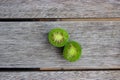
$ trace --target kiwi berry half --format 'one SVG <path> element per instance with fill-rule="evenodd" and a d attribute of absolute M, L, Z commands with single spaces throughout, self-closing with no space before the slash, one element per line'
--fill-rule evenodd
<path fill-rule="evenodd" d="M 64 48 L 63 53 L 64 58 L 70 62 L 74 62 L 78 60 L 80 57 L 82 52 L 82 48 L 81 47 L 78 43 L 74 41 L 71 41 L 67 43 Z"/>
<path fill-rule="evenodd" d="M 59 28 L 55 28 L 51 30 L 48 35 L 48 39 L 51 44 L 56 47 L 62 47 L 68 42 L 69 36 L 67 31 L 63 29 Z"/>

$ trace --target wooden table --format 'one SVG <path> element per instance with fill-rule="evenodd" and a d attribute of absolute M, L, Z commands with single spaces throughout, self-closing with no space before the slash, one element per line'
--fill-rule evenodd
<path fill-rule="evenodd" d="M 0 80 L 120 80 L 120 0 L 0 0 L 0 72 Z M 72 63 L 68 62 L 63 59 L 61 49 L 56 48 L 49 44 L 47 37 L 49 30 L 56 27 L 60 27 L 66 29 L 69 33 L 71 38 L 70 39 L 78 42 L 82 45 L 83 49 L 82 57 L 79 61 Z"/>

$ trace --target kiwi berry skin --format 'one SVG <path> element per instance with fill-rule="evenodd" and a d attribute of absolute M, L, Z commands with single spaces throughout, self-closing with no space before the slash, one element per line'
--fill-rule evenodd
<path fill-rule="evenodd" d="M 50 31 L 48 34 L 48 39 L 51 44 L 56 47 L 62 47 L 67 43 L 69 39 L 69 35 L 67 31 L 61 28 L 55 28 L 51 30 Z"/>
<path fill-rule="evenodd" d="M 80 56 L 81 58 L 82 49 L 81 45 L 75 41 L 69 41 L 65 46 L 63 52 L 63 57 L 70 62 L 74 62 L 78 60 L 79 60 Z"/>

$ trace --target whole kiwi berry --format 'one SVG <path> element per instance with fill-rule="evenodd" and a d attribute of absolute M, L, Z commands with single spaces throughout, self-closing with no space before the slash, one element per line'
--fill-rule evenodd
<path fill-rule="evenodd" d="M 64 48 L 63 53 L 64 58 L 70 62 L 74 62 L 78 60 L 81 56 L 82 50 L 81 46 L 79 45 L 80 44 L 74 41 L 71 41 L 67 43 Z"/>
<path fill-rule="evenodd" d="M 51 30 L 48 35 L 48 39 L 51 44 L 56 47 L 62 47 L 68 42 L 69 36 L 67 31 L 61 28 L 55 28 Z"/>

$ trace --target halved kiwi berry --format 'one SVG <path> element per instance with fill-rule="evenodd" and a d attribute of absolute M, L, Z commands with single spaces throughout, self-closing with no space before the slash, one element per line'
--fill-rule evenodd
<path fill-rule="evenodd" d="M 48 35 L 48 39 L 51 44 L 56 47 L 62 47 L 68 42 L 69 36 L 67 31 L 63 29 L 59 28 L 55 28 L 51 30 Z"/>
<path fill-rule="evenodd" d="M 72 41 L 68 42 L 65 46 L 63 51 L 63 55 L 65 59 L 71 62 L 75 62 L 76 61 L 80 58 L 82 50 L 81 46 L 76 42 L 75 41 Z"/>

